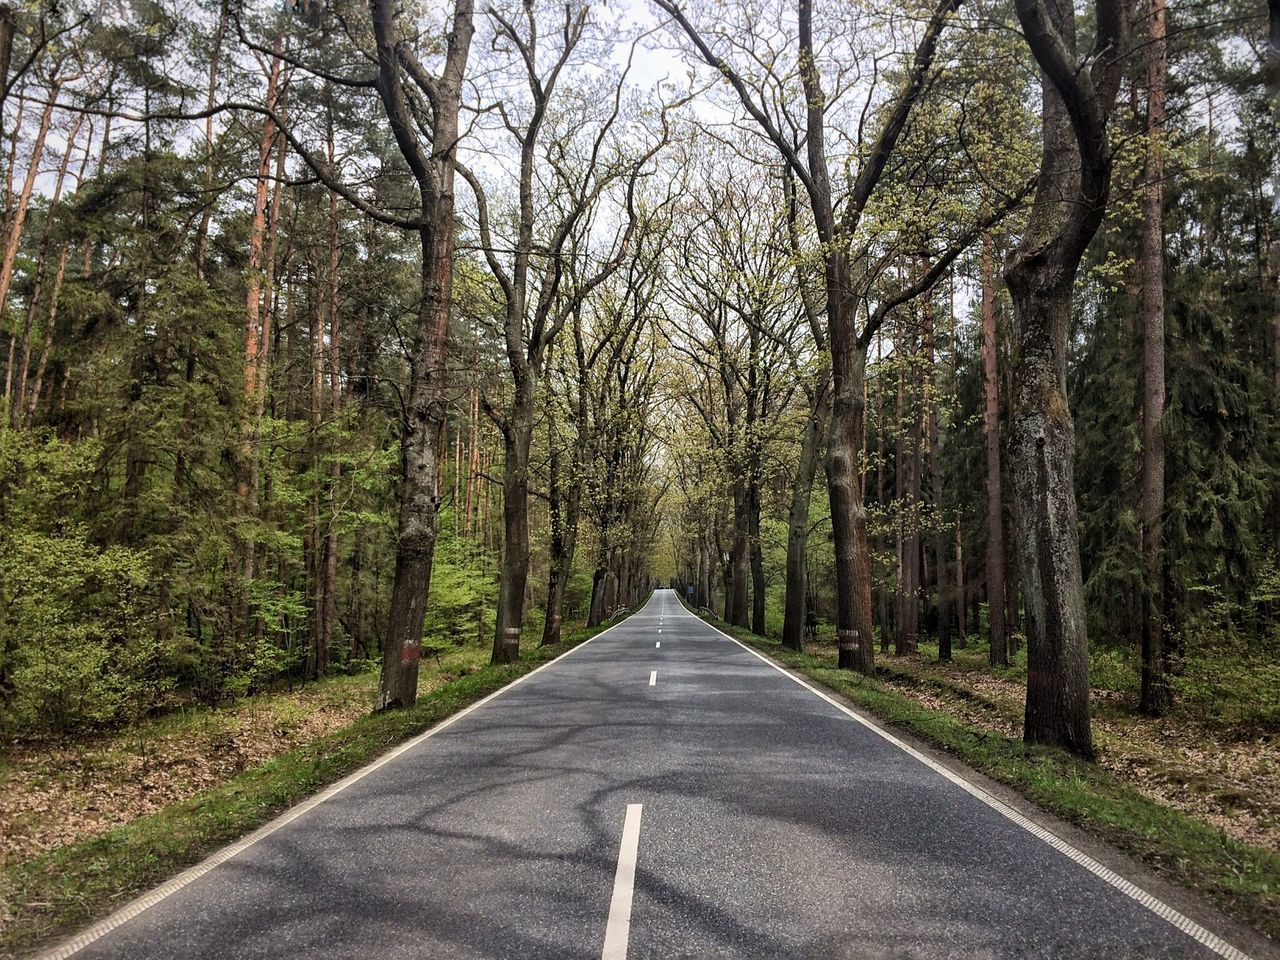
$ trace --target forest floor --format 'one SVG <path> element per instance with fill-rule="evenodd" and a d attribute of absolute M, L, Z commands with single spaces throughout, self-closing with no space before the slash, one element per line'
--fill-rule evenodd
<path fill-rule="evenodd" d="M 7 827 L 0 836 L 0 870 L 51 849 L 84 841 L 228 781 L 240 773 L 351 724 L 371 711 L 379 679 L 375 671 L 305 683 L 294 689 L 248 697 L 219 709 L 197 707 L 145 722 L 136 728 L 86 739 L 81 736 L 0 739 L 0 821 Z M 437 659 L 424 659 L 419 689 L 423 695 L 487 662 L 489 653 L 475 644 L 443 651 Z"/>
<path fill-rule="evenodd" d="M 986 645 L 954 648 L 952 663 L 938 663 L 936 645 L 924 643 L 910 657 L 878 653 L 875 679 L 836 669 L 835 637 L 822 634 L 799 655 L 776 642 L 714 620 L 720 628 L 839 693 L 881 719 L 952 754 L 975 769 L 1017 790 L 1037 805 L 1133 855 L 1160 874 L 1200 894 L 1273 941 L 1280 938 L 1280 675 L 1271 664 L 1253 664 L 1229 677 L 1214 676 L 1214 666 L 1192 664 L 1177 682 L 1179 702 L 1169 716 L 1154 720 L 1137 713 L 1136 666 L 1117 652 L 1099 651 L 1091 661 L 1097 763 L 1086 763 L 1055 750 L 1025 748 L 1021 742 L 1026 676 L 1025 650 L 1006 668 L 991 668 Z"/>

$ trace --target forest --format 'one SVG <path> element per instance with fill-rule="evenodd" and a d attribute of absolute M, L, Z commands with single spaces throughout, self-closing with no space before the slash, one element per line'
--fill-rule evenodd
<path fill-rule="evenodd" d="M 724 627 L 857 676 L 918 687 L 966 679 L 938 701 L 1000 700 L 1000 731 L 1026 743 L 1105 763 L 1122 717 L 1155 743 L 1238 744 L 1260 765 L 1246 813 L 1244 840 L 1275 852 L 1280 841 L 1280 6 L 1249 0 L 1098 0 L 1072 8 L 1036 0 L 631 0 L 624 2 L 317 0 L 18 0 L 0 5 L 0 364 L 0 734 L 16 757 L 346 678 L 366 678 L 358 713 L 412 708 L 431 663 L 515 664 L 635 608 L 660 584 Z"/>

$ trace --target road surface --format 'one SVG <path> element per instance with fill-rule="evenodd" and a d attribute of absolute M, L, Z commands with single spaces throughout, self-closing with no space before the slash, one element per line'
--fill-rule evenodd
<path fill-rule="evenodd" d="M 1194 958 L 1244 955 L 1098 866 L 968 783 L 894 741 L 683 610 L 672 591 L 658 591 L 645 607 L 624 622 L 502 692 L 254 839 L 211 869 L 208 864 L 54 953 L 89 960 L 308 958 L 520 958 L 876 958 Z"/>

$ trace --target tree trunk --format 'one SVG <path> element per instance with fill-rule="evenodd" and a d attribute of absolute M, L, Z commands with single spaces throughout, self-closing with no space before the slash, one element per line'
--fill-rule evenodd
<path fill-rule="evenodd" d="M 865 507 L 855 459 L 861 447 L 866 363 L 866 349 L 858 343 L 854 327 L 857 306 L 849 293 L 847 256 L 835 250 L 827 259 L 826 273 L 833 379 L 833 399 L 826 465 L 836 566 L 838 667 L 871 675 L 874 671 L 874 653 L 871 614 L 869 553 Z"/>
<path fill-rule="evenodd" d="M 886 467 L 888 460 L 888 446 L 889 432 L 886 426 L 886 412 L 884 399 L 883 338 L 883 327 L 877 333 L 877 363 L 882 366 L 877 376 L 877 392 L 876 396 L 878 436 L 877 441 L 876 502 L 883 515 L 886 505 Z M 882 580 L 874 590 L 877 607 L 877 618 L 880 630 L 880 652 L 887 655 L 893 629 L 889 591 Z M 888 533 L 881 540 L 881 550 L 888 550 Z"/>
<path fill-rule="evenodd" d="M 748 602 L 749 556 L 749 530 L 750 526 L 747 485 L 744 479 L 736 479 L 733 483 L 733 537 L 730 555 L 730 563 L 732 570 L 732 592 L 726 618 L 732 625 L 745 628 L 749 626 Z"/>
<path fill-rule="evenodd" d="M 1011 290 L 1018 319 L 1023 374 L 1013 446 L 1017 552 L 1022 573 L 1028 645 L 1028 686 L 1024 731 L 1026 742 L 1058 745 L 1084 755 L 1092 755 L 1089 694 L 1089 670 L 1074 485 L 1074 431 L 1065 392 L 1065 334 L 1071 310 L 1071 283 L 1067 282 L 1056 289 L 1015 287 Z"/>
<path fill-rule="evenodd" d="M 33 290 L 27 307 L 16 371 L 17 377 L 13 393 L 14 400 L 10 410 L 10 424 L 15 430 L 21 425 L 27 406 L 28 375 L 32 358 L 32 337 L 36 319 L 40 307 L 55 213 L 59 205 L 71 158 L 83 119 L 81 114 L 74 123 L 68 137 L 56 179 L 54 190 L 47 209 L 45 226 L 41 237 Z M 65 256 L 60 259 L 59 274 L 65 265 Z"/>
<path fill-rule="evenodd" d="M 260 398 L 259 389 L 268 359 L 270 342 L 263 324 L 270 311 L 263 309 L 263 276 L 271 155 L 277 133 L 274 120 L 269 117 L 264 121 L 259 146 L 255 195 L 248 248 L 244 345 L 244 393 L 245 407 L 241 429 L 238 498 L 244 512 L 247 532 L 241 542 L 241 589 L 247 591 L 254 578 L 256 539 L 252 531 L 258 512 L 260 418 L 257 414 Z M 265 96 L 266 108 L 274 110 L 277 105 L 281 64 L 281 36 L 276 34 Z"/>
<path fill-rule="evenodd" d="M 916 379 L 921 374 L 912 360 L 916 352 L 914 344 L 908 344 L 905 334 L 898 344 L 900 356 L 899 387 L 902 413 L 908 426 L 900 444 L 897 470 L 899 489 L 900 530 L 898 563 L 897 622 L 894 647 L 897 657 L 915 654 L 918 646 L 921 569 L 920 509 L 922 416 L 920 391 Z M 903 422 L 900 418 L 898 430 L 903 431 Z"/>
<path fill-rule="evenodd" d="M 602 623 L 605 617 L 605 588 L 608 575 L 607 563 L 602 555 L 599 559 L 596 567 L 593 573 L 592 590 L 589 609 L 588 625 L 593 627 Z"/>
<path fill-rule="evenodd" d="M 1140 710 L 1157 717 L 1170 709 L 1172 696 L 1167 676 L 1162 533 L 1165 493 L 1165 447 L 1163 425 L 1165 394 L 1165 327 L 1163 197 L 1163 141 L 1167 71 L 1164 0 L 1150 0 L 1149 14 L 1147 151 L 1143 203 L 1144 224 L 1142 246 L 1142 307 L 1144 330 L 1143 368 L 1142 546 L 1144 566 L 1144 608 L 1141 620 L 1141 650 L 1142 654 Z"/>
<path fill-rule="evenodd" d="M 64 244 L 60 253 L 50 298 L 49 312 L 46 319 L 44 335 L 33 381 L 28 397 L 25 413 L 27 423 L 33 422 L 37 411 L 56 327 L 60 296 L 70 252 L 70 244 Z"/>
<path fill-rule="evenodd" d="M 324 569 L 322 583 L 321 627 L 316 659 L 316 675 L 321 676 L 329 672 L 337 617 L 338 517 L 341 507 L 340 483 L 341 479 L 341 460 L 337 449 L 329 449 L 329 509 L 324 551 Z M 339 443 L 340 431 L 337 418 L 341 405 L 341 314 L 340 291 L 340 251 L 338 241 L 338 220 L 337 197 L 330 192 L 328 283 L 326 299 L 329 325 L 328 370 L 330 393 L 330 414 L 334 421 L 334 447 Z M 334 164 L 332 112 L 329 117 L 329 163 Z"/>
<path fill-rule="evenodd" d="M 748 487 L 750 569 L 752 585 L 752 599 L 751 626 L 752 632 L 759 636 L 765 636 L 766 588 L 760 531 L 761 497 L 759 481 L 759 464 L 754 463 Z"/>
<path fill-rule="evenodd" d="M 60 83 L 55 82 L 51 87 L 32 149 L 30 162 L 12 220 L 9 224 L 3 258 L 0 262 L 0 311 L 7 310 L 9 292 L 31 197 L 37 177 L 52 116 L 60 89 Z M 16 368 L 14 344 L 11 340 L 9 364 L 5 388 L 5 399 L 15 399 L 11 409 L 15 411 L 18 405 L 13 387 L 25 374 L 25 362 L 21 371 Z M 29 339 L 25 348 L 29 352 Z"/>
<path fill-rule="evenodd" d="M 993 240 L 989 234 L 983 237 L 981 306 L 984 413 L 983 429 L 986 449 L 987 535 L 986 572 L 990 637 L 990 662 L 994 665 L 1008 665 L 1008 653 L 1005 617 L 1005 559 L 1001 453 L 999 430 L 999 414 Z"/>
<path fill-rule="evenodd" d="M 816 391 L 804 432 L 799 459 L 793 481 L 788 521 L 784 608 L 783 645 L 797 651 L 802 649 L 807 610 L 807 546 L 812 489 L 821 455 L 821 444 L 827 435 L 831 393 L 828 377 L 824 373 L 817 378 Z"/>
<path fill-rule="evenodd" d="M 472 34 L 472 5 L 466 0 L 457 0 L 442 84 L 438 84 L 434 115 L 434 145 L 428 162 L 414 138 L 399 74 L 394 0 L 372 0 L 371 11 L 379 65 L 378 89 L 401 151 L 411 158 L 423 197 L 422 225 L 418 232 L 421 247 L 420 300 L 410 362 L 411 379 L 401 440 L 402 482 L 397 522 L 396 563 L 378 699 L 379 708 L 411 706 L 415 702 L 422 635 L 437 532 L 437 486 L 440 428 L 445 419 L 443 388 L 446 334 L 450 317 L 454 252 L 454 185 L 461 82 Z M 424 168 L 429 161 L 434 177 Z"/>
<path fill-rule="evenodd" d="M 927 414 L 931 490 L 934 518 L 933 546 L 934 550 L 934 581 L 936 588 L 938 621 L 937 628 L 940 661 L 950 661 L 952 657 L 950 628 L 951 606 L 948 581 L 947 548 L 947 529 L 944 520 L 942 472 L 938 407 L 935 385 L 936 371 L 934 306 L 931 299 L 926 298 L 923 306 L 926 359 L 924 394 Z"/>
<path fill-rule="evenodd" d="M 703 533 L 699 538 L 698 582 L 697 591 L 697 607 L 702 608 L 709 608 L 711 603 L 711 592 L 714 574 L 711 569 L 711 565 L 706 537 Z"/>
<path fill-rule="evenodd" d="M 552 433 L 548 485 L 550 548 L 547 597 L 542 646 L 558 643 L 561 637 L 564 600 L 568 581 L 571 576 L 576 545 L 581 493 L 581 465 L 585 455 L 585 403 L 579 402 L 578 433 L 573 448 L 572 474 L 568 480 L 568 490 L 564 488 L 561 451 L 555 434 L 555 422 L 549 409 L 548 415 Z"/>
<path fill-rule="evenodd" d="M 499 596 L 491 662 L 496 664 L 511 663 L 518 660 L 523 619 L 525 591 L 529 561 L 528 495 L 528 466 L 532 429 L 532 382 L 524 389 L 517 385 L 519 395 L 511 408 L 504 431 L 503 501 L 504 537 L 499 579 Z"/>

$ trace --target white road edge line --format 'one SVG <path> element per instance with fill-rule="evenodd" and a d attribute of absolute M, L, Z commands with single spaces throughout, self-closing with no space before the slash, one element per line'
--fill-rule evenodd
<path fill-rule="evenodd" d="M 698 620 L 885 740 L 911 756 L 1034 836 L 1038 838 L 1210 950 L 1227 960 L 1253 960 L 1250 956 L 1086 854 L 981 788 L 903 742 L 891 733 L 847 707 L 737 639 L 699 617 Z"/>
<path fill-rule="evenodd" d="M 613 889 L 601 960 L 625 960 L 628 951 L 630 919 L 634 889 L 634 882 L 643 804 L 627 804 Z"/>
<path fill-rule="evenodd" d="M 288 810 L 283 814 L 161 885 L 143 894 L 116 912 L 66 941 L 36 956 L 35 960 L 65 960 L 112 931 L 254 845 L 400 756 L 513 688 L 623 624 L 625 619 L 603 630 L 544 664 L 519 677 L 478 701 L 387 752 L 366 766 Z"/>
<path fill-rule="evenodd" d="M 649 686 L 655 686 L 657 681 L 657 671 L 653 670 L 650 675 L 649 682 Z"/>

